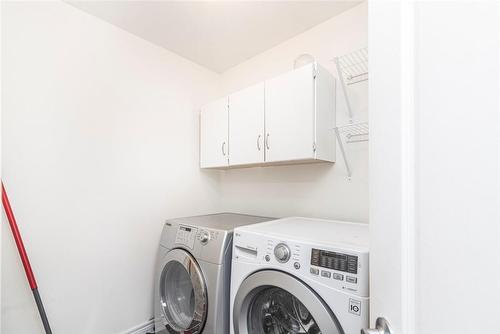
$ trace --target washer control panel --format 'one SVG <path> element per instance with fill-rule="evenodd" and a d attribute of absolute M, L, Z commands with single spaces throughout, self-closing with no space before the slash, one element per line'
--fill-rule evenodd
<path fill-rule="evenodd" d="M 319 249 L 313 248 L 311 254 L 311 265 L 317 266 L 338 271 L 346 272 L 352 274 L 357 274 L 358 264 L 358 257 L 351 255 L 337 252 L 333 252 Z"/>
<path fill-rule="evenodd" d="M 314 280 L 337 289 L 363 296 L 369 296 L 369 270 L 368 266 L 369 256 L 368 250 L 342 247 L 334 245 L 320 245 L 312 243 L 280 239 L 253 233 L 235 233 L 233 245 L 233 260 L 264 264 L 264 268 L 274 268 L 288 272 L 304 279 Z"/>
<path fill-rule="evenodd" d="M 326 281 L 338 286 L 342 289 L 351 292 L 361 292 L 368 291 L 368 253 L 354 254 L 342 251 L 312 247 L 310 250 L 309 264 L 310 268 L 309 272 L 312 277 L 317 277 L 317 279 Z"/>
<path fill-rule="evenodd" d="M 293 268 L 297 270 L 301 268 L 302 264 L 301 257 L 301 245 L 293 243 L 288 243 L 283 241 L 268 239 L 266 244 L 265 253 L 262 258 L 267 262 L 274 262 L 282 264 L 291 264 Z"/>
<path fill-rule="evenodd" d="M 280 243 L 274 247 L 274 254 L 278 262 L 283 263 L 285 263 L 289 261 L 291 255 L 290 248 L 284 243 Z"/>

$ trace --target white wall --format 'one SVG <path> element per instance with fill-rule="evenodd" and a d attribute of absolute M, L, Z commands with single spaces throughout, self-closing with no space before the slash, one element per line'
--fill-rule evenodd
<path fill-rule="evenodd" d="M 198 107 L 213 98 L 219 76 L 61 2 L 2 2 L 3 46 L 3 122 L 2 127 L 3 177 L 25 241 L 54 333 L 118 333 L 149 319 L 152 314 L 153 266 L 163 220 L 168 217 L 207 213 L 215 210 L 217 199 L 216 175 L 198 170 Z M 2 225 L 2 316 L 1 333 L 31 334 L 43 332 L 7 223 Z"/>
<path fill-rule="evenodd" d="M 353 171 L 352 180 L 348 180 L 341 154 L 337 150 L 337 162 L 333 164 L 302 165 L 239 169 L 220 172 L 220 188 L 224 209 L 232 211 L 241 211 L 272 216 L 281 216 L 298 215 L 368 222 L 368 157 L 367 142 L 349 147 L 348 151 Z M 222 74 L 222 93 L 227 94 L 292 69 L 294 60 L 299 54 L 308 53 L 314 56 L 318 62 L 325 66 L 336 76 L 333 57 L 367 46 L 367 4 L 363 3 L 273 48 L 227 71 Z M 356 120 L 367 120 L 367 83 L 362 83 L 351 92 Z M 343 97 L 340 94 L 340 84 L 338 88 L 337 107 L 337 124 L 341 125 L 347 122 L 347 113 Z"/>

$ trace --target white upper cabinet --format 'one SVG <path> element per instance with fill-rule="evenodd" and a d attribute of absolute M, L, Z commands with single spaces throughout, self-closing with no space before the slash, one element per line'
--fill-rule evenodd
<path fill-rule="evenodd" d="M 264 144 L 264 83 L 259 84 L 237 92 L 229 96 L 229 141 L 231 145 L 231 152 L 229 162 L 230 166 L 263 163 L 265 151 Z"/>
<path fill-rule="evenodd" d="M 315 144 L 314 159 L 320 161 L 334 162 L 336 155 L 336 141 L 334 128 L 336 127 L 336 82 L 331 73 L 320 65 L 316 65 L 314 99 L 315 103 L 314 112 L 314 130 Z"/>
<path fill-rule="evenodd" d="M 335 162 L 335 139 L 334 135 L 335 119 L 335 80 L 327 70 L 316 64 L 309 64 L 262 83 L 234 93 L 227 98 L 212 103 L 201 109 L 201 168 L 255 165 L 300 163 L 324 161 Z"/>
<path fill-rule="evenodd" d="M 200 167 L 203 168 L 228 167 L 229 152 L 228 129 L 228 97 L 212 102 L 201 108 L 200 123 Z"/>
<path fill-rule="evenodd" d="M 266 162 L 275 162 L 310 159 L 314 158 L 314 92 L 314 69 L 311 64 L 266 81 L 265 88 L 265 99 L 266 149 Z"/>

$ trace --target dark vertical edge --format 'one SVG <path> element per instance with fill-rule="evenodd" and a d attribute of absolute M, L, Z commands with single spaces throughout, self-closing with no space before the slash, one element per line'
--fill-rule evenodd
<path fill-rule="evenodd" d="M 32 290 L 36 304 L 37 304 L 38 309 L 46 334 L 52 334 L 52 332 L 50 326 L 44 307 L 39 293 L 37 288 L 36 288 Z"/>

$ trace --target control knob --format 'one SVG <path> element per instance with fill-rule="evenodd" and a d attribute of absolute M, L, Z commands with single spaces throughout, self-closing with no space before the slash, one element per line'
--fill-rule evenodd
<path fill-rule="evenodd" d="M 206 245 L 210 239 L 210 233 L 207 231 L 203 231 L 200 235 L 200 242 L 204 245 Z"/>
<path fill-rule="evenodd" d="M 274 254 L 278 262 L 283 263 L 287 263 L 290 258 L 290 254 L 291 256 L 290 248 L 286 245 L 287 244 L 281 243 L 277 245 L 274 250 Z"/>

